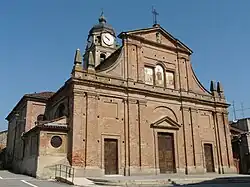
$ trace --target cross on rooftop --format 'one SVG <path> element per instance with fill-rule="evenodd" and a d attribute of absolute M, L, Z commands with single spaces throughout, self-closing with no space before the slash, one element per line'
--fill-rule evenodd
<path fill-rule="evenodd" d="M 157 25 L 157 17 L 159 14 L 153 6 L 152 8 L 153 20 L 153 24 L 156 25 Z"/>

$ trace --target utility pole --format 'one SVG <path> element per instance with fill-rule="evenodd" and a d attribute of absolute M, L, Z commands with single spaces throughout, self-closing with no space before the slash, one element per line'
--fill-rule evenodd
<path fill-rule="evenodd" d="M 233 106 L 232 104 L 233 109 L 234 119 L 235 122 L 237 120 L 235 106 L 235 102 L 233 100 Z"/>
<path fill-rule="evenodd" d="M 241 112 L 242 118 L 245 118 L 245 112 L 244 114 L 245 111 L 250 109 L 250 108 L 244 108 L 244 104 L 245 103 L 241 102 L 241 108 L 236 110 L 235 109 L 235 104 L 233 100 L 233 106 L 234 116 L 236 120 L 236 112 L 239 111 Z"/>
<path fill-rule="evenodd" d="M 242 118 L 244 118 L 244 109 L 243 102 L 241 102 L 241 110 Z"/>

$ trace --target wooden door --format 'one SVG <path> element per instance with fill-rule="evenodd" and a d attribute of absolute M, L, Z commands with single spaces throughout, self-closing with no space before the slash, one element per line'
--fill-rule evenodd
<path fill-rule="evenodd" d="M 205 159 L 206 167 L 207 172 L 213 172 L 215 171 L 214 166 L 213 153 L 212 144 L 204 144 Z"/>
<path fill-rule="evenodd" d="M 118 174 L 118 143 L 116 139 L 104 139 L 104 160 L 105 174 L 109 175 L 112 174 Z"/>
<path fill-rule="evenodd" d="M 159 156 L 158 154 L 159 159 L 159 163 L 160 173 L 171 173 L 175 172 L 175 168 L 174 151 L 174 143 L 173 134 L 167 133 L 158 133 L 158 150 Z"/>

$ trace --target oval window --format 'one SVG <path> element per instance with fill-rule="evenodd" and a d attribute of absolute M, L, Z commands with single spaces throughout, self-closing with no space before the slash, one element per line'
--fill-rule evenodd
<path fill-rule="evenodd" d="M 51 138 L 51 142 L 50 142 L 53 147 L 55 148 L 59 148 L 62 144 L 62 138 L 59 136 L 54 136 Z"/>

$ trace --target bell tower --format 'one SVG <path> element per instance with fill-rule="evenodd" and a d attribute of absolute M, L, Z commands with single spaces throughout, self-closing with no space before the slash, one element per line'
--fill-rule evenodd
<path fill-rule="evenodd" d="M 90 65 L 93 69 L 101 63 L 116 50 L 116 37 L 115 32 L 112 26 L 108 25 L 105 17 L 104 16 L 103 11 L 101 15 L 99 18 L 99 23 L 93 26 L 89 32 L 88 39 L 87 37 L 87 42 L 84 57 L 84 69 L 87 69 Z M 89 61 L 90 58 L 92 62 Z"/>

